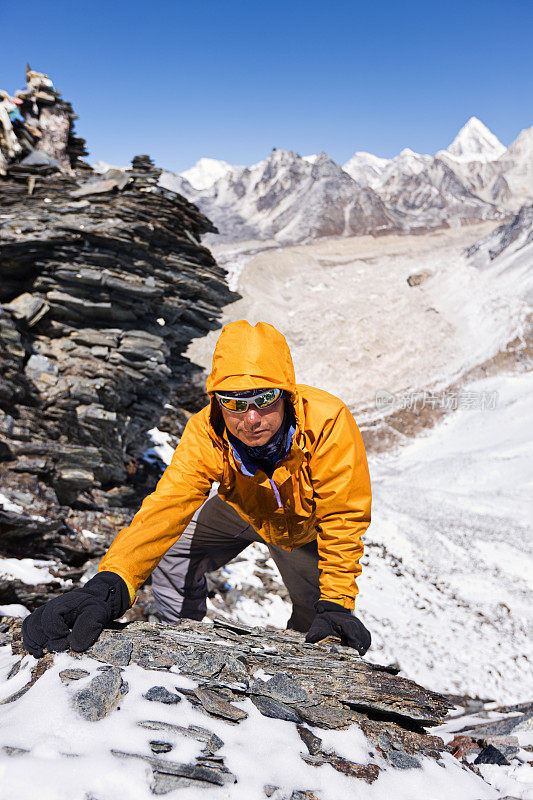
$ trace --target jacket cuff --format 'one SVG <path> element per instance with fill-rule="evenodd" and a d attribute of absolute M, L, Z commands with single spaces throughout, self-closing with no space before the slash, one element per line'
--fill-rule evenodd
<path fill-rule="evenodd" d="M 133 586 L 124 575 L 113 570 L 107 570 L 99 570 L 98 574 L 105 572 L 111 572 L 119 576 L 127 587 L 129 598 L 129 607 L 132 607 L 135 603 L 137 599 L 136 592 L 135 588 Z"/>
<path fill-rule="evenodd" d="M 344 613 L 351 614 L 350 610 L 346 608 L 342 604 L 326 600 L 319 600 L 315 602 L 314 607 L 318 615 L 319 614 L 329 612 Z"/>

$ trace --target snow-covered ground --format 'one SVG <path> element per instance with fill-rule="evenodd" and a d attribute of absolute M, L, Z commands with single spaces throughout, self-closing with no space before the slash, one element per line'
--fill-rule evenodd
<path fill-rule="evenodd" d="M 115 750 L 152 756 L 149 741 L 158 737 L 157 732 L 138 726 L 142 720 L 156 720 L 186 727 L 192 725 L 207 727 L 225 742 L 217 754 L 223 756 L 226 765 L 239 779 L 238 783 L 215 787 L 178 789 L 170 795 L 193 800 L 259 800 L 265 797 L 264 787 L 269 784 L 280 788 L 273 796 L 273 800 L 288 798 L 295 787 L 312 790 L 323 800 L 338 800 L 349 797 L 355 800 L 410 800 L 429 797 L 433 800 L 449 800 L 451 787 L 455 800 L 496 800 L 500 795 L 477 776 L 466 770 L 449 753 L 443 753 L 440 763 L 423 757 L 421 769 L 395 770 L 373 752 L 373 760 L 383 768 L 380 776 L 372 785 L 349 778 L 326 765 L 317 767 L 305 763 L 298 755 L 305 750 L 293 723 L 262 716 L 249 699 L 234 704 L 248 713 L 248 718 L 236 726 L 202 714 L 184 698 L 178 707 L 147 701 L 142 695 L 155 684 L 171 691 L 194 687 L 193 682 L 173 672 L 147 670 L 132 664 L 123 668 L 122 677 L 129 687 L 118 708 L 97 722 L 89 722 L 80 717 L 73 706 L 73 695 L 85 687 L 103 665 L 89 657 L 74 658 L 68 654 L 58 654 L 51 667 L 24 696 L 2 707 L 0 718 L 0 800 L 88 800 L 149 800 L 154 797 L 149 788 L 151 768 L 142 760 L 118 758 L 110 753 Z M 357 763 L 369 763 L 372 747 L 358 727 L 353 725 L 346 731 L 312 729 L 323 741 L 323 746 Z M 16 660 L 7 646 L 0 648 L 0 700 L 19 690 L 28 681 L 35 659 L 27 655 L 17 675 L 8 680 L 7 676 Z M 201 744 L 176 732 L 164 731 L 164 739 L 174 745 L 168 760 L 188 763 L 200 754 Z M 59 673 L 68 668 L 85 669 L 89 675 L 66 686 L 62 684 Z M 29 750 L 7 755 L 3 747 Z"/>
<path fill-rule="evenodd" d="M 495 280 L 492 270 L 479 270 L 465 255 L 466 248 L 494 227 L 495 223 L 419 236 L 356 237 L 325 240 L 295 247 L 271 249 L 253 256 L 242 268 L 242 256 L 228 246 L 220 248 L 227 269 L 241 268 L 238 286 L 242 299 L 224 308 L 223 322 L 244 318 L 252 322 L 268 321 L 283 331 L 291 348 L 298 382 L 326 388 L 343 399 L 360 419 L 362 409 L 372 414 L 377 394 L 384 391 L 395 395 L 428 386 L 444 388 L 467 369 L 496 354 L 510 338 L 523 331 L 527 306 L 517 290 L 520 277 Z M 186 355 L 209 370 L 218 330 L 191 343 Z M 419 286 L 409 286 L 407 277 L 424 273 L 430 275 Z"/>
<path fill-rule="evenodd" d="M 509 703 L 533 697 L 533 655 L 531 593 L 533 586 L 533 560 L 530 523 L 533 518 L 531 452 L 532 411 L 533 373 L 492 377 L 468 386 L 474 400 L 497 393 L 496 408 L 464 408 L 448 416 L 438 427 L 393 454 L 370 460 L 374 497 L 373 522 L 369 531 L 358 608 L 374 633 L 373 659 L 398 662 L 405 674 L 431 688 L 491 697 Z"/>

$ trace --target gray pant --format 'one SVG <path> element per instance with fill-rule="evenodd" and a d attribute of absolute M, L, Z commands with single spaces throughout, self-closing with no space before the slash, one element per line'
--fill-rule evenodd
<path fill-rule="evenodd" d="M 200 620 L 206 615 L 207 584 L 205 574 L 225 565 L 238 555 L 252 542 L 267 544 L 250 525 L 239 516 L 236 511 L 217 495 L 213 495 L 200 507 L 179 539 L 167 552 L 152 574 L 152 586 L 155 603 L 160 616 L 164 621 L 173 622 L 181 618 Z M 308 631 L 315 614 L 313 604 L 320 597 L 317 542 L 313 541 L 289 553 L 276 545 L 267 545 L 271 556 L 275 562 L 291 598 L 293 610 L 286 627 L 300 631 Z"/>

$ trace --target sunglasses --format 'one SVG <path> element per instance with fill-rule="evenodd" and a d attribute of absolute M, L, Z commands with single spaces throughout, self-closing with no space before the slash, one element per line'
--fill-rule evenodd
<path fill-rule="evenodd" d="M 278 400 L 281 395 L 281 390 L 277 388 L 271 388 L 266 390 L 262 393 L 251 398 L 245 398 L 231 397 L 216 393 L 214 393 L 221 406 L 227 410 L 239 413 L 245 413 L 248 409 L 250 405 L 254 405 L 259 409 L 263 409 L 272 405 Z"/>

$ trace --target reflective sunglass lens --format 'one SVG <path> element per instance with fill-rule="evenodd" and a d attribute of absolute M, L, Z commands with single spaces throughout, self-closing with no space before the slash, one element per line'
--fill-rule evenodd
<path fill-rule="evenodd" d="M 276 389 L 273 389 L 255 398 L 255 402 L 257 406 L 261 408 L 266 407 L 276 402 L 280 394 L 280 390 Z"/>
<path fill-rule="evenodd" d="M 216 395 L 220 403 L 225 409 L 239 413 L 243 413 L 247 411 L 250 405 L 254 405 L 259 408 L 265 408 L 275 403 L 281 394 L 281 389 L 272 388 L 257 396 L 249 399 L 226 397 L 227 396 Z"/>

